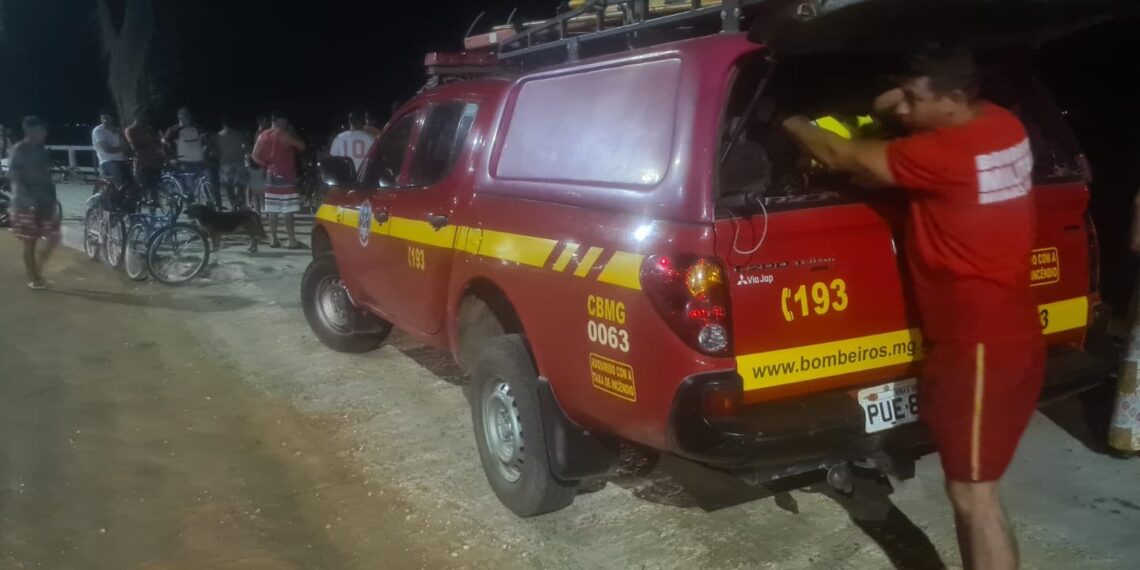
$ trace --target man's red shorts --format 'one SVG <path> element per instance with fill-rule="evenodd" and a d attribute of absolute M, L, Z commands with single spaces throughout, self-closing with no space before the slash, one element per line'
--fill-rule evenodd
<path fill-rule="evenodd" d="M 40 239 L 49 239 L 59 236 L 61 223 L 60 209 L 58 205 L 46 210 L 42 210 L 35 208 L 17 208 L 13 210 L 11 231 L 17 239 L 25 241 L 36 241 Z"/>
<path fill-rule="evenodd" d="M 1045 346 L 1042 338 L 1029 341 L 978 343 L 947 341 L 933 343 L 927 348 L 919 390 L 921 416 L 929 427 L 940 454 L 947 479 L 964 482 L 994 481 L 1000 479 L 1008 467 L 1039 399 L 1044 379 Z"/>

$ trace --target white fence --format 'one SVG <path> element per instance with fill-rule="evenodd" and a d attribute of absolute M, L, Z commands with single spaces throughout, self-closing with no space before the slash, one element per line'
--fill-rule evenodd
<path fill-rule="evenodd" d="M 46 147 L 51 154 L 54 161 L 61 165 L 66 164 L 69 171 L 93 176 L 98 174 L 98 162 L 93 146 L 50 145 Z M 66 152 L 66 163 L 56 158 Z"/>

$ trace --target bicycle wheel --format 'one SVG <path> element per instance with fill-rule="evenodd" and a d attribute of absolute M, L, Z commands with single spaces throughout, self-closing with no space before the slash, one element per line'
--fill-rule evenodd
<path fill-rule="evenodd" d="M 220 196 L 216 194 L 218 187 L 207 177 L 201 177 L 197 183 L 195 191 L 195 203 L 201 204 L 220 209 L 221 205 L 220 200 Z"/>
<path fill-rule="evenodd" d="M 126 225 L 123 217 L 118 214 L 108 213 L 105 240 L 103 251 L 104 255 L 104 261 L 111 267 L 116 269 L 121 267 L 123 263 L 126 240 Z"/>
<path fill-rule="evenodd" d="M 159 188 L 159 206 L 162 212 L 169 216 L 180 213 L 183 206 L 184 198 L 184 191 L 181 183 L 174 176 L 163 176 Z"/>
<path fill-rule="evenodd" d="M 197 226 L 180 222 L 161 229 L 151 240 L 147 249 L 147 266 L 151 275 L 159 282 L 170 285 L 178 285 L 183 284 L 200 275 L 206 269 L 210 255 L 210 247 L 208 235 Z"/>
<path fill-rule="evenodd" d="M 93 207 L 87 210 L 84 221 L 84 234 L 83 249 L 89 260 L 96 261 L 100 258 L 100 247 L 101 241 L 100 226 L 101 210 L 97 208 Z"/>
<path fill-rule="evenodd" d="M 136 281 L 144 281 L 147 277 L 147 257 L 148 233 L 147 226 L 141 223 L 137 223 L 132 226 L 126 235 L 126 243 L 124 255 L 124 265 L 125 271 L 129 278 Z"/>

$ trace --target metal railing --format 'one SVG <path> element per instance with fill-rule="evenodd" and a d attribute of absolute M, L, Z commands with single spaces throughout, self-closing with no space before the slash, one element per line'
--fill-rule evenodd
<path fill-rule="evenodd" d="M 93 176 L 98 173 L 98 160 L 95 154 L 95 148 L 91 146 L 65 145 L 49 145 L 45 147 L 54 157 L 65 152 L 67 157 L 66 164 L 67 171 Z M 80 155 L 84 156 L 85 160 L 80 160 Z M 60 161 L 55 161 L 60 165 L 65 164 Z"/>

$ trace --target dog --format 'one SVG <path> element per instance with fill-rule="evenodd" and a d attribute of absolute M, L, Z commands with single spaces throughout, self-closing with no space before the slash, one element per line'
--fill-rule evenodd
<path fill-rule="evenodd" d="M 186 208 L 185 213 L 187 217 L 194 220 L 209 233 L 213 246 L 213 251 L 219 251 L 222 234 L 244 234 L 250 237 L 249 252 L 258 252 L 258 241 L 267 239 L 267 235 L 262 225 L 260 216 L 256 212 L 248 211 L 221 212 L 207 205 L 195 204 Z"/>

